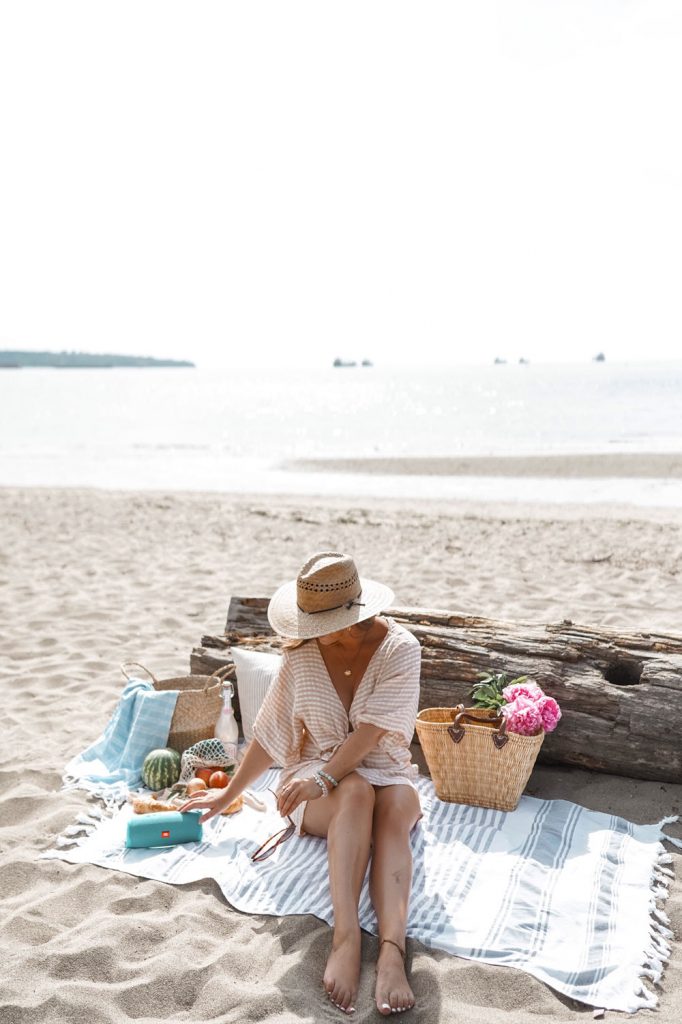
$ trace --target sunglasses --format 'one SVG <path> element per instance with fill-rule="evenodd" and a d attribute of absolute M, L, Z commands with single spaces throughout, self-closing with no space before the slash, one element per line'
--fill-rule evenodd
<path fill-rule="evenodd" d="M 290 838 L 294 834 L 296 826 L 291 817 L 287 814 L 287 819 L 289 823 L 286 827 L 268 838 L 251 856 L 252 862 L 262 862 L 272 855 L 279 846 Z M 273 790 L 267 790 L 270 792 L 277 798 Z"/>

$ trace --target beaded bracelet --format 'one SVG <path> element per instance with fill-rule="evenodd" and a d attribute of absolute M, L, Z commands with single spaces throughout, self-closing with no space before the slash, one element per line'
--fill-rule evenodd
<path fill-rule="evenodd" d="M 314 781 L 317 783 L 321 790 L 324 797 L 328 797 L 328 789 L 326 784 L 323 780 L 320 774 L 316 772 L 313 777 Z"/>
<path fill-rule="evenodd" d="M 317 774 L 323 777 L 322 778 L 326 780 L 331 784 L 333 788 L 337 787 L 339 783 L 335 778 L 323 770 L 319 770 Z"/>

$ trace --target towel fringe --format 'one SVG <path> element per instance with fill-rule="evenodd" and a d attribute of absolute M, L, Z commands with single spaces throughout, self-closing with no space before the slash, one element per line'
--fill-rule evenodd
<path fill-rule="evenodd" d="M 84 812 L 77 816 L 76 821 L 85 826 L 89 826 L 93 827 L 99 824 L 101 820 L 101 813 L 97 816 L 90 811 L 88 812 Z"/>
<path fill-rule="evenodd" d="M 649 929 L 649 941 L 638 970 L 639 986 L 634 992 L 633 1005 L 635 1009 L 645 1008 L 656 1009 L 658 1002 L 658 995 L 644 984 L 644 979 L 657 986 L 661 981 L 665 967 L 671 956 L 671 947 L 669 940 L 674 940 L 674 934 L 669 926 L 671 920 L 664 909 L 656 904 L 664 901 L 668 898 L 670 885 L 675 876 L 671 866 L 675 858 L 659 844 L 660 848 L 651 872 L 649 910 L 650 914 Z M 673 839 L 662 832 L 662 826 L 679 821 L 679 815 L 664 817 L 658 824 L 661 840 L 669 841 L 674 845 L 682 847 L 682 841 Z"/>
<path fill-rule="evenodd" d="M 664 966 L 663 962 L 654 957 L 649 960 L 646 965 L 646 969 L 650 970 L 653 974 L 657 976 L 654 980 L 659 980 L 662 974 Z"/>
<path fill-rule="evenodd" d="M 60 849 L 72 848 L 78 845 L 77 841 L 71 838 L 69 838 L 63 835 L 58 835 L 55 841 L 56 847 Z M 52 851 L 48 851 L 42 856 L 49 856 Z"/>
<path fill-rule="evenodd" d="M 657 826 L 660 831 L 660 838 L 665 841 L 670 843 L 677 848 L 682 849 L 682 839 L 680 839 L 670 836 L 663 832 L 663 826 L 675 823 L 680 820 L 680 815 L 673 815 L 671 816 L 667 816 L 660 820 Z"/>
<path fill-rule="evenodd" d="M 658 998 L 656 994 L 650 990 L 642 983 L 635 991 L 635 997 L 634 1001 L 636 1009 L 644 1008 L 655 1009 L 658 1002 Z"/>
<path fill-rule="evenodd" d="M 129 788 L 128 784 L 120 781 L 109 784 L 64 774 L 62 778 L 62 790 L 66 791 L 81 790 L 86 791 L 90 796 L 102 801 L 109 813 L 113 813 L 126 802 Z"/>
<path fill-rule="evenodd" d="M 656 957 L 664 961 L 668 961 L 671 950 L 669 945 L 665 941 L 654 936 L 651 936 L 651 945 L 648 949 L 646 954 L 648 959 L 652 956 Z"/>
<path fill-rule="evenodd" d="M 72 848 L 80 845 L 93 834 L 106 818 L 111 817 L 118 807 L 111 810 L 107 808 L 103 809 L 96 805 L 93 805 L 76 817 L 76 823 L 66 827 L 61 834 L 56 837 L 55 844 L 58 849 Z"/>
<path fill-rule="evenodd" d="M 670 919 L 666 912 L 661 908 L 655 907 L 652 912 L 653 916 L 660 921 L 661 924 L 666 925 L 670 925 Z"/>
<path fill-rule="evenodd" d="M 69 826 L 63 831 L 62 835 L 69 837 L 74 837 L 82 833 L 87 833 L 92 830 L 90 830 L 83 824 L 76 824 Z"/>

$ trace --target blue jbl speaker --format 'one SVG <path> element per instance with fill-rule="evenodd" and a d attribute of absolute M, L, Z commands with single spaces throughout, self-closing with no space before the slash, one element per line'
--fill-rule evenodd
<path fill-rule="evenodd" d="M 146 814 L 134 815 L 127 821 L 126 848 L 162 847 L 191 842 L 201 842 L 203 827 L 199 819 L 201 812 L 164 811 Z"/>

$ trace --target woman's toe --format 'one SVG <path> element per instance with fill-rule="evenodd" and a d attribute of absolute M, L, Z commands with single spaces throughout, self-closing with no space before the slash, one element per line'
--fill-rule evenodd
<path fill-rule="evenodd" d="M 345 1012 L 347 1012 L 349 1007 L 352 1005 L 351 994 L 349 991 L 341 989 L 338 994 L 338 999 L 337 1001 L 340 1008 Z"/>

